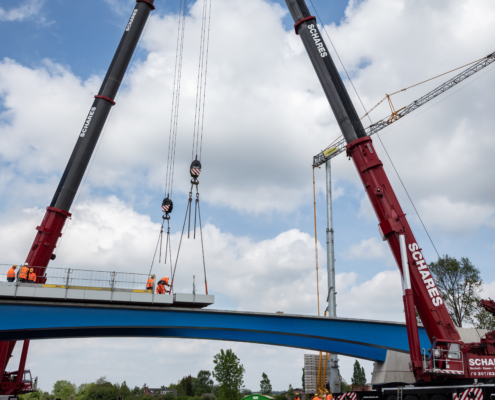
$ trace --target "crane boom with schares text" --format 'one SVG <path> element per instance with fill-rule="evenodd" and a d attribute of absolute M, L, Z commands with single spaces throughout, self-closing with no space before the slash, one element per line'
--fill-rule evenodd
<path fill-rule="evenodd" d="M 379 221 L 379 230 L 383 240 L 387 241 L 402 275 L 404 293 L 403 297 L 411 360 L 410 368 L 418 382 L 427 383 L 463 382 L 468 384 L 475 381 L 489 382 L 490 378 L 495 378 L 495 332 L 491 331 L 477 343 L 463 343 L 450 316 L 435 282 L 392 187 L 370 138 L 366 133 L 325 43 L 317 26 L 315 17 L 311 15 L 304 0 L 285 0 L 294 20 L 296 33 L 300 36 L 325 93 L 347 145 L 346 150 L 348 157 L 352 159 L 360 177 L 365 190 Z M 416 309 L 432 344 L 428 354 L 422 354 L 416 318 Z"/>
<path fill-rule="evenodd" d="M 26 260 L 27 265 L 33 268 L 37 276 L 37 283 L 46 283 L 45 271 L 50 261 L 55 259 L 55 249 L 67 219 L 71 217 L 70 209 L 92 156 L 101 133 L 112 107 L 115 103 L 115 98 L 150 14 L 155 9 L 153 0 L 136 0 L 136 4 L 126 26 L 121 40 L 99 91 L 94 100 L 80 132 L 74 148 L 51 203 L 47 210 L 40 226 L 36 227 L 37 233 Z M 17 372 L 6 372 L 8 362 L 12 355 L 16 342 L 0 342 L 0 395 L 14 395 L 30 390 L 31 386 L 22 381 L 29 345 L 29 340 L 25 340 L 23 347 L 19 368 Z"/>

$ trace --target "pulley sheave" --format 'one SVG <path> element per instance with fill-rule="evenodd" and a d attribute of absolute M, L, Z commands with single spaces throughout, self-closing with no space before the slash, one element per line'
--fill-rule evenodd
<path fill-rule="evenodd" d="M 173 209 L 173 203 L 171 199 L 168 196 L 163 200 L 162 205 L 162 211 L 167 214 L 167 215 L 171 213 Z"/>
<path fill-rule="evenodd" d="M 195 179 L 200 176 L 202 166 L 200 161 L 196 159 L 191 164 L 190 169 L 190 173 L 192 178 Z"/>

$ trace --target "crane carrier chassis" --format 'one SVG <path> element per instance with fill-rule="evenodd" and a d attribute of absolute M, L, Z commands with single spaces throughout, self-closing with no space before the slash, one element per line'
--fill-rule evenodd
<path fill-rule="evenodd" d="M 414 400 L 418 399 L 425 400 L 489 400 L 495 398 L 495 384 L 481 384 L 477 383 L 465 385 L 456 385 L 434 386 L 428 385 L 422 386 L 418 384 L 406 384 L 394 382 L 385 384 L 373 385 L 373 390 L 367 391 L 346 392 L 335 398 L 338 400 L 362 400 L 366 399 L 387 400 Z"/>

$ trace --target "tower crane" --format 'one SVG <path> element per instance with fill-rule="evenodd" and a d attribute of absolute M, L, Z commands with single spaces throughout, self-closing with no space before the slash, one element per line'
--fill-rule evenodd
<path fill-rule="evenodd" d="M 409 396 L 408 400 L 416 400 L 423 395 L 432 400 L 448 400 L 447 395 L 476 398 L 495 395 L 495 386 L 491 381 L 495 376 L 495 331 L 490 331 L 479 342 L 465 343 L 461 340 L 459 333 L 451 318 L 424 257 L 421 248 L 416 240 L 387 176 L 369 133 L 374 133 L 386 126 L 387 122 L 375 124 L 374 128 L 368 131 L 364 128 L 318 28 L 315 17 L 311 15 L 304 0 L 285 0 L 294 21 L 295 32 L 300 36 L 344 138 L 339 151 L 344 151 L 353 161 L 379 222 L 379 230 L 383 240 L 387 241 L 402 276 L 404 306 L 410 353 L 410 368 L 417 383 L 408 387 L 395 383 L 395 388 L 385 388 L 376 396 L 390 400 L 402 400 L 402 395 Z M 416 315 L 417 310 L 431 343 L 431 349 L 421 350 Z M 400 111 L 403 116 L 440 94 L 441 90 L 430 92 L 427 96 Z M 484 61 L 493 62 L 493 54 Z M 449 81 L 451 86 L 457 83 Z M 448 84 L 442 90 L 448 90 Z"/>
<path fill-rule="evenodd" d="M 393 123 L 404 117 L 430 101 L 444 93 L 488 66 L 495 62 L 495 51 L 476 63 L 423 96 L 397 111 L 392 110 L 392 114 L 385 118 L 369 126 L 365 129 L 366 135 L 370 136 L 389 126 Z M 346 139 L 342 139 L 314 156 L 313 163 L 314 167 L 319 167 L 327 161 L 335 157 L 346 150 Z"/>

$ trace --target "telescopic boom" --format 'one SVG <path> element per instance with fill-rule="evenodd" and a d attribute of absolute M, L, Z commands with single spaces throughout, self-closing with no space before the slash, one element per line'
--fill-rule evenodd
<path fill-rule="evenodd" d="M 54 250 L 67 218 L 71 216 L 70 209 L 112 106 L 115 105 L 115 98 L 149 16 L 154 7 L 154 0 L 136 0 L 136 5 L 127 24 L 121 40 L 99 91 L 94 100 L 80 132 L 75 146 L 50 205 L 47 210 L 41 225 L 36 228 L 38 232 L 26 260 L 28 264 L 34 268 L 39 282 L 45 283 L 44 271 L 50 260 L 55 259 Z"/>
<path fill-rule="evenodd" d="M 446 307 L 404 213 L 392 188 L 370 137 L 367 136 L 342 80 L 318 29 L 315 17 L 311 15 L 304 0 L 285 0 L 294 20 L 296 33 L 300 36 L 315 70 L 347 144 L 346 148 L 347 154 L 353 161 L 379 221 L 379 230 L 383 240 L 387 241 L 402 275 L 404 293 L 403 297 L 411 360 L 411 369 L 418 380 L 429 381 L 433 379 L 469 378 L 478 377 L 477 372 L 469 366 L 481 364 L 494 366 L 493 343 L 493 335 L 479 343 L 463 343 Z M 423 358 L 421 352 L 416 317 L 416 309 L 432 344 L 432 351 L 430 358 Z"/>

